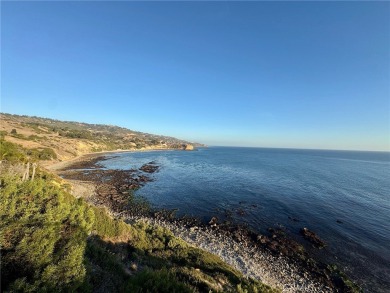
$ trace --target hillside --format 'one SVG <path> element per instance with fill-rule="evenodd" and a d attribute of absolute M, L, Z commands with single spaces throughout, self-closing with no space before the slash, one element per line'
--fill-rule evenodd
<path fill-rule="evenodd" d="M 171 137 L 151 134 L 139 132 L 116 126 L 109 125 L 91 124 L 77 122 L 63 121 L 45 118 L 15 115 L 0 113 L 0 133 L 5 140 L 22 146 L 29 149 L 38 150 L 45 150 L 53 155 L 48 155 L 48 159 L 61 161 L 70 159 L 77 156 L 93 152 L 123 150 L 173 149 L 190 149 L 190 145 L 201 146 L 201 144 L 193 143 Z"/>

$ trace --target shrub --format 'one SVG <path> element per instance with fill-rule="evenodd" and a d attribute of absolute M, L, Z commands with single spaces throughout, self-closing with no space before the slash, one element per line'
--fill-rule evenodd
<path fill-rule="evenodd" d="M 92 225 L 94 217 L 92 210 L 81 200 L 77 200 L 50 182 L 39 178 L 33 181 L 20 182 L 16 177 L 4 175 L 1 179 L 2 194 L 0 200 L 0 222 L 2 253 L 2 286 L 3 290 L 28 291 L 73 291 L 83 284 L 86 271 L 83 262 L 83 257 L 86 244 L 86 239 Z"/>
<path fill-rule="evenodd" d="M 5 141 L 4 139 L 0 139 L 0 159 L 2 160 L 6 160 L 10 162 L 15 162 L 24 161 L 26 157 L 23 148 L 19 147 L 18 145 Z"/>
<path fill-rule="evenodd" d="M 94 232 L 98 235 L 102 237 L 119 237 L 130 234 L 131 230 L 130 226 L 125 223 L 121 220 L 114 220 L 109 216 L 104 208 L 92 207 L 95 215 L 95 220 L 92 228 Z"/>
<path fill-rule="evenodd" d="M 4 139 L 4 136 L 8 134 L 8 132 L 6 131 L 0 131 L 0 139 Z"/>
<path fill-rule="evenodd" d="M 77 130 L 71 129 L 73 130 L 61 131 L 60 130 L 59 135 L 62 136 L 70 138 L 90 139 L 92 139 L 94 138 L 90 131 L 86 130 Z"/>
<path fill-rule="evenodd" d="M 135 276 L 131 279 L 129 281 L 126 288 L 126 292 L 159 292 L 163 293 L 186 292 L 194 292 L 193 288 L 183 282 L 179 281 L 175 274 L 165 268 L 155 271 L 149 270 L 145 270 Z"/>
<path fill-rule="evenodd" d="M 39 149 L 30 149 L 26 151 L 27 155 L 30 156 L 31 159 L 36 160 L 46 160 L 57 159 L 57 156 L 53 149 L 49 148 L 43 148 Z"/>

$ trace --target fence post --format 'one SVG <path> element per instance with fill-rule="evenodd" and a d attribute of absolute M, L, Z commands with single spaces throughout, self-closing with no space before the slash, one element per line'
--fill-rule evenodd
<path fill-rule="evenodd" d="M 34 179 L 35 174 L 37 165 L 38 164 L 34 162 L 32 165 L 33 170 L 32 173 L 31 181 L 35 180 Z"/>

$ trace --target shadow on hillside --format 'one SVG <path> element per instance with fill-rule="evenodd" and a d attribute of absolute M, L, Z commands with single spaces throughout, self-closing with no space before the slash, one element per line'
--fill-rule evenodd
<path fill-rule="evenodd" d="M 151 245 L 144 249 L 139 249 L 126 242 L 116 242 L 106 241 L 98 236 L 91 236 L 88 241 L 85 257 L 88 272 L 86 280 L 93 292 L 199 292 L 212 292 L 240 291 L 239 287 L 250 292 L 276 292 L 269 287 L 255 281 L 243 278 L 239 273 L 223 262 L 216 256 L 190 246 L 182 245 L 173 238 L 157 236 L 149 239 Z"/>
<path fill-rule="evenodd" d="M 173 263 L 164 258 L 153 255 L 153 250 L 145 251 L 134 247 L 124 242 L 117 242 L 105 241 L 98 236 L 92 236 L 88 241 L 85 257 L 88 272 L 86 280 L 93 292 L 193 292 L 188 283 L 192 283 L 188 276 L 178 273 Z M 201 283 L 194 284 L 200 292 L 209 292 L 210 288 L 206 284 Z"/>

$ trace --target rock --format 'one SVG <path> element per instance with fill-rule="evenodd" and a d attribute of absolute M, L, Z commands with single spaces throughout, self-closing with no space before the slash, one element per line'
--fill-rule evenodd
<path fill-rule="evenodd" d="M 264 244 L 268 242 L 269 242 L 269 240 L 267 236 L 262 235 L 258 235 L 257 238 L 257 239 L 260 243 Z"/>
<path fill-rule="evenodd" d="M 218 221 L 219 220 L 215 217 L 212 217 L 210 221 L 209 220 L 209 225 L 214 226 L 216 226 Z"/>
<path fill-rule="evenodd" d="M 294 217 L 288 216 L 288 218 L 292 221 L 297 222 L 301 221 L 300 220 Z"/>
<path fill-rule="evenodd" d="M 311 231 L 305 227 L 301 229 L 300 232 L 304 237 L 306 239 L 312 243 L 317 247 L 320 248 L 320 249 L 325 247 L 326 245 L 326 243 L 322 240 L 312 231 Z"/>
<path fill-rule="evenodd" d="M 274 252 L 278 250 L 278 247 L 279 245 L 277 241 L 271 241 L 268 247 L 273 251 L 274 251 Z"/>
<path fill-rule="evenodd" d="M 156 172 L 159 168 L 159 166 L 156 166 L 154 162 L 149 162 L 151 163 L 145 164 L 138 170 L 140 170 L 147 173 L 152 173 Z"/>
<path fill-rule="evenodd" d="M 238 209 L 236 210 L 238 211 L 236 211 L 239 216 L 243 216 L 246 215 L 246 211 L 244 209 L 240 208 Z"/>
<path fill-rule="evenodd" d="M 243 235 L 239 232 L 241 231 L 237 230 L 233 232 L 233 236 L 236 240 L 241 241 L 242 241 L 243 237 Z"/>
<path fill-rule="evenodd" d="M 194 150 L 194 146 L 190 144 L 184 144 L 183 147 L 183 149 L 187 151 L 191 151 Z"/>
<path fill-rule="evenodd" d="M 193 232 L 199 229 L 197 226 L 193 226 L 195 227 L 190 227 L 190 231 Z"/>

